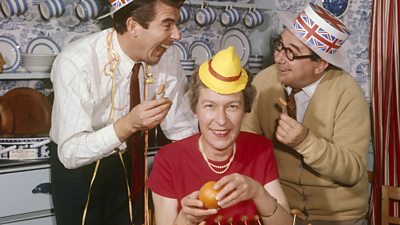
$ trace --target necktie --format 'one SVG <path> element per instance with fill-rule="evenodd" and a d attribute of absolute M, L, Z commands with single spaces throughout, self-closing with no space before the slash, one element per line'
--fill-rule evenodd
<path fill-rule="evenodd" d="M 293 88 L 289 96 L 288 97 L 287 102 L 288 106 L 287 104 L 288 115 L 294 119 L 296 119 L 296 103 L 294 95 L 300 91 L 302 90 L 298 88 Z"/>
<path fill-rule="evenodd" d="M 131 196 L 133 200 L 137 199 L 144 185 L 144 141 L 141 132 L 136 132 L 128 138 L 127 143 L 128 150 L 132 155 L 132 181 Z M 141 63 L 135 63 L 135 64 L 132 70 L 132 74 L 130 84 L 130 110 L 138 104 L 140 103 L 139 77 L 138 76 Z"/>

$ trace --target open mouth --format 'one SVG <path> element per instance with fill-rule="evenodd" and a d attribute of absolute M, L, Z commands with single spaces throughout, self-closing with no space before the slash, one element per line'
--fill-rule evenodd
<path fill-rule="evenodd" d="M 223 136 L 229 133 L 229 131 L 227 130 L 214 130 L 212 131 L 215 135 L 219 136 Z"/>
<path fill-rule="evenodd" d="M 165 49 L 165 50 L 169 48 L 170 46 L 171 45 L 162 44 L 159 46 Z"/>

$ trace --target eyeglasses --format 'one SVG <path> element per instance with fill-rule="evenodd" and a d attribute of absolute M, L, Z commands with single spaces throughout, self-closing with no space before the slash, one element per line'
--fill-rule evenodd
<path fill-rule="evenodd" d="M 274 39 L 274 50 L 281 52 L 283 50 L 284 50 L 286 57 L 291 61 L 299 59 L 310 58 L 314 57 L 314 55 L 313 54 L 309 55 L 304 55 L 296 56 L 293 51 L 289 48 L 285 47 L 284 46 L 280 39 L 276 39 L 275 41 Z"/>

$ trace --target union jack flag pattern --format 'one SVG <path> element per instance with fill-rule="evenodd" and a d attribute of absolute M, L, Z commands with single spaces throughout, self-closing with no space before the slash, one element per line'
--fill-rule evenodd
<path fill-rule="evenodd" d="M 350 32 L 344 24 L 330 12 L 326 10 L 322 7 L 318 5 L 311 3 L 310 5 L 316 13 L 328 23 L 335 28 L 340 31 L 347 34 L 350 34 Z"/>
<path fill-rule="evenodd" d="M 317 5 L 311 3 L 308 8 L 307 8 L 298 16 L 294 22 L 294 31 L 298 37 L 304 41 L 310 48 L 318 48 L 319 50 L 331 55 L 335 54 L 335 53 L 342 45 L 347 37 L 350 33 L 344 24 L 330 13 L 321 7 Z"/>
<path fill-rule="evenodd" d="M 132 1 L 134 0 L 109 0 L 112 6 L 115 10 L 115 11 L 118 10 Z"/>

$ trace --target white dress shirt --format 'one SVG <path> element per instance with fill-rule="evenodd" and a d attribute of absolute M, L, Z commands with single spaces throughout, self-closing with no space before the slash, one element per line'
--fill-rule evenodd
<path fill-rule="evenodd" d="M 320 79 L 313 83 L 303 88 L 298 92 L 294 95 L 296 103 L 296 117 L 298 122 L 302 123 L 306 110 L 311 99 L 316 90 L 317 87 L 320 82 L 325 75 L 325 73 Z M 288 95 L 291 93 L 292 89 L 291 87 L 287 86 L 286 88 Z"/>
<path fill-rule="evenodd" d="M 108 29 L 91 35 L 70 44 L 56 59 L 52 67 L 51 76 L 55 95 L 52 116 L 52 126 L 50 132 L 50 136 L 54 142 L 58 144 L 58 154 L 61 161 L 67 168 L 76 168 L 89 164 L 114 153 L 116 148 L 124 149 L 126 144 L 120 142 L 113 127 L 114 119 L 118 119 L 129 112 L 129 97 L 131 70 L 135 62 L 123 53 L 117 40 L 116 32 L 114 32 L 112 41 L 114 51 L 120 56 L 120 62 L 115 74 L 115 83 L 113 87 L 111 77 L 105 73 L 104 69 L 109 59 L 106 44 L 107 35 L 113 30 Z M 186 94 L 187 88 L 187 79 L 180 65 L 178 55 L 179 53 L 169 48 L 158 64 L 150 67 L 150 72 L 154 74 L 155 83 L 147 84 L 147 100 L 155 98 L 157 89 L 160 84 L 165 84 L 165 97 L 170 98 L 173 102 L 172 106 L 163 122 L 161 123 L 161 127 L 166 137 L 172 140 L 178 140 L 198 132 L 197 125 L 197 120 L 190 108 Z M 139 83 L 141 91 L 141 100 L 144 100 L 144 63 L 139 73 Z M 113 88 L 115 93 L 114 102 L 114 117 L 112 107 L 112 92 Z"/>

